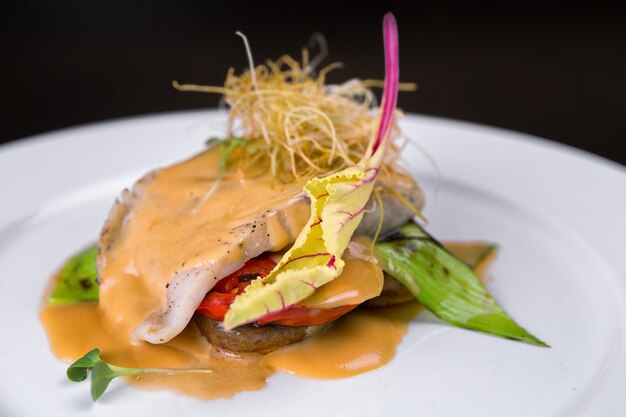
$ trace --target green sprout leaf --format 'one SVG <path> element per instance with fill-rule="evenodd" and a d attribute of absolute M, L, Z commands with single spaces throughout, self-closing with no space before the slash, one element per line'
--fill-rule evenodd
<path fill-rule="evenodd" d="M 110 384 L 112 380 L 118 376 L 122 376 L 124 374 L 119 374 L 114 371 L 107 363 L 102 361 L 98 361 L 94 366 L 92 370 L 91 383 L 91 396 L 94 402 L 104 393 Z"/>
<path fill-rule="evenodd" d="M 127 368 L 114 366 L 100 360 L 93 367 L 91 377 L 91 395 L 94 402 L 106 391 L 112 380 L 118 377 L 152 373 L 173 373 L 176 371 L 161 369 Z"/>
<path fill-rule="evenodd" d="M 97 301 L 99 297 L 99 292 L 97 280 L 97 269 L 96 265 L 97 245 L 93 245 L 86 250 L 68 260 L 61 270 L 58 280 L 50 295 L 48 302 L 51 304 L 63 304 L 77 302 Z"/>
<path fill-rule="evenodd" d="M 96 363 L 100 361 L 100 355 L 98 349 L 94 349 L 86 354 L 82 357 L 76 361 L 68 368 L 66 373 L 68 378 L 72 381 L 77 382 L 84 381 L 87 377 L 87 371 L 92 369 Z"/>
<path fill-rule="evenodd" d="M 219 142 L 220 152 L 220 156 L 219 177 L 221 177 L 226 169 L 228 161 L 233 151 L 238 148 L 243 148 L 246 144 L 246 139 L 239 137 L 233 137 L 229 139 Z"/>
<path fill-rule="evenodd" d="M 532 335 L 510 318 L 489 293 L 473 270 L 446 249 L 415 223 L 409 223 L 400 228 L 395 234 L 386 240 L 376 244 L 376 254 L 386 272 L 404 284 L 420 303 L 440 318 L 453 325 L 527 343 L 533 345 L 547 347 L 548 345 Z"/>
<path fill-rule="evenodd" d="M 168 369 L 146 368 L 129 368 L 112 365 L 101 359 L 99 349 L 94 349 L 70 365 L 66 372 L 68 377 L 71 381 L 78 382 L 85 380 L 89 371 L 91 371 L 91 395 L 94 402 L 106 391 L 112 380 L 118 377 L 147 374 L 165 374 L 169 375 L 178 374 L 201 373 L 210 373 L 214 371 L 207 369 Z"/>
<path fill-rule="evenodd" d="M 216 137 L 210 137 L 205 141 L 205 145 L 208 147 L 212 147 L 215 146 L 222 141 L 220 138 Z"/>

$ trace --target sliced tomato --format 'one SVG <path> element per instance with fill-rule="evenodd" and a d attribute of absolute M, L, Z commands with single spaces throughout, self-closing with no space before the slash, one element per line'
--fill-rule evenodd
<path fill-rule="evenodd" d="M 230 307 L 230 305 L 234 300 L 236 296 L 235 294 L 226 294 L 215 292 L 210 292 L 203 300 L 196 311 L 205 316 L 215 320 L 223 320 L 224 316 Z"/>
<path fill-rule="evenodd" d="M 250 260 L 239 270 L 219 281 L 214 287 L 212 291 L 207 294 L 196 311 L 201 314 L 214 320 L 223 320 L 232 303 L 237 295 L 241 294 L 250 282 L 259 276 L 263 277 L 270 273 L 276 264 L 268 257 L 262 256 Z M 333 321 L 352 310 L 357 305 L 348 305 L 329 309 L 309 308 L 297 306 L 275 313 L 256 322 L 260 325 L 271 323 L 289 326 L 299 326 L 320 325 Z"/>
<path fill-rule="evenodd" d="M 224 293 L 233 293 L 237 294 L 241 293 L 250 282 L 259 276 L 264 277 L 268 275 L 272 271 L 276 264 L 269 257 L 261 256 L 260 257 L 254 258 L 246 262 L 243 267 L 221 280 L 214 286 L 213 291 Z"/>
<path fill-rule="evenodd" d="M 259 276 L 263 277 L 270 273 L 276 264 L 269 257 L 261 256 L 250 260 L 244 264 L 244 266 L 232 274 L 220 280 L 214 287 L 212 291 L 207 294 L 196 311 L 201 314 L 215 320 L 223 320 L 224 316 L 237 295 L 243 292 L 245 288 L 253 280 Z"/>
<path fill-rule="evenodd" d="M 257 321 L 258 324 L 261 325 L 270 323 L 288 326 L 300 326 L 321 325 L 335 320 L 354 309 L 357 305 L 347 305 L 330 309 L 309 308 L 296 306 L 290 308 L 273 314 Z"/>

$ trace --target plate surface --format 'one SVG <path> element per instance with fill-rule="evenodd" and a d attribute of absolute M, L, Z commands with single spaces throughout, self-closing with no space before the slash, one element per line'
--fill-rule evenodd
<path fill-rule="evenodd" d="M 159 416 L 183 415 L 326 416 L 366 416 L 418 414 L 428 416 L 594 416 L 621 415 L 626 407 L 626 260 L 626 169 L 598 157 L 526 135 L 464 123 L 410 115 L 401 121 L 404 132 L 420 145 L 407 147 L 402 158 L 425 189 L 430 231 L 442 240 L 487 240 L 499 243 L 502 249 L 491 270 L 493 278 L 489 288 L 499 302 L 520 323 L 553 347 L 544 349 L 452 328 L 424 312 L 414 320 L 393 361 L 383 368 L 351 379 L 327 381 L 312 380 L 276 373 L 262 391 L 241 393 L 232 399 L 205 402 L 167 392 L 145 392 L 117 382 L 96 404 L 91 404 L 87 383 L 75 384 L 64 379 L 66 365 L 53 358 L 37 316 L 40 298 L 50 274 L 72 253 L 94 240 L 116 195 L 146 171 L 172 163 L 202 149 L 205 138 L 224 132 L 224 114 L 212 110 L 141 117 L 69 129 L 28 139 L 0 148 L 0 324 L 0 416 L 148 415 Z M 423 150 L 438 164 L 434 170 Z"/>

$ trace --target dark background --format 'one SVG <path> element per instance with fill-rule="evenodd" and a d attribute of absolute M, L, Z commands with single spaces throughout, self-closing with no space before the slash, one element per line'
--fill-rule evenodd
<path fill-rule="evenodd" d="M 59 2 L 14 2 L 2 6 L 0 75 L 1 103 L 0 143 L 49 130 L 106 119 L 155 112 L 217 106 L 218 96 L 177 92 L 171 88 L 171 81 L 220 85 L 229 66 L 241 69 L 246 65 L 245 54 L 236 30 L 247 33 L 257 62 L 287 53 L 297 56 L 313 32 L 320 31 L 326 36 L 330 50 L 326 63 L 342 60 L 346 68 L 333 73 L 329 81 L 341 81 L 352 77 L 383 78 L 381 20 L 387 9 L 395 13 L 400 26 L 402 80 L 418 82 L 418 93 L 402 93 L 399 103 L 403 110 L 477 122 L 525 132 L 563 142 L 626 164 L 625 136 L 626 84 L 626 14 L 620 9 L 589 4 L 535 7 L 514 5 L 498 6 L 436 6 L 422 2 L 372 5 L 322 2 L 254 2 L 232 1 L 179 2 L 159 0 L 145 2 L 77 1 Z"/>

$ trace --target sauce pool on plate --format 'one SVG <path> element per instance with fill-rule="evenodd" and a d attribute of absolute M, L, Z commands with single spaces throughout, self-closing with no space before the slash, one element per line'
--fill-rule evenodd
<path fill-rule="evenodd" d="M 125 332 L 118 332 L 102 319 L 102 312 L 96 301 L 61 305 L 44 305 L 40 313 L 40 319 L 47 333 L 52 352 L 58 358 L 69 363 L 79 358 L 92 349 L 99 348 L 103 359 L 115 365 L 129 367 L 183 369 L 213 369 L 210 374 L 145 375 L 125 378 L 133 385 L 146 389 L 168 389 L 201 399 L 228 398 L 242 391 L 264 388 L 266 379 L 276 371 L 282 371 L 309 378 L 322 379 L 346 378 L 376 369 L 388 363 L 394 356 L 397 347 L 407 332 L 409 323 L 423 308 L 415 301 L 398 306 L 382 308 L 359 308 L 336 321 L 327 331 L 305 341 L 264 354 L 255 353 L 245 354 L 223 351 L 211 345 L 191 321 L 184 331 L 167 343 L 159 344 L 130 340 Z M 483 273 L 493 258 L 493 251 L 486 255 L 479 250 L 486 246 L 482 243 L 447 244 L 450 250 L 462 256 Z"/>

